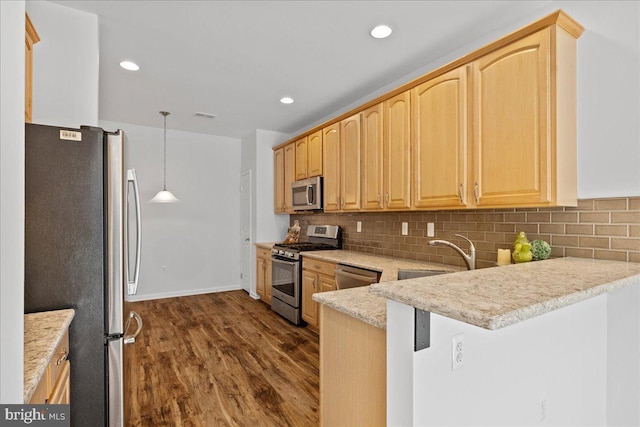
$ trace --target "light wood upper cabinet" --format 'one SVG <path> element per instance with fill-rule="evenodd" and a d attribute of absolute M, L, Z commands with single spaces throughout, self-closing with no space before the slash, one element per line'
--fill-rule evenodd
<path fill-rule="evenodd" d="M 412 99 L 413 177 L 413 205 L 417 208 L 459 208 L 465 206 L 467 183 L 467 67 L 461 67 L 413 88 Z"/>
<path fill-rule="evenodd" d="M 381 103 L 364 110 L 361 117 L 362 125 L 361 164 L 361 184 L 362 188 L 361 197 L 362 210 L 379 210 L 383 209 L 383 196 L 384 192 L 383 175 L 383 107 Z"/>
<path fill-rule="evenodd" d="M 474 63 L 474 128 L 475 132 L 474 189 L 477 205 L 519 204 L 548 202 L 550 198 L 548 183 L 550 146 L 548 113 L 550 101 L 549 82 L 549 31 L 542 31 L 487 55 Z"/>
<path fill-rule="evenodd" d="M 301 180 L 307 178 L 307 155 L 308 139 L 309 138 L 305 137 L 295 142 L 295 152 L 296 156 L 295 163 L 295 180 Z"/>
<path fill-rule="evenodd" d="M 324 175 L 323 187 L 324 195 L 324 211 L 360 210 L 360 202 L 360 115 L 358 114 L 323 129 L 322 134 L 323 139 Z"/>
<path fill-rule="evenodd" d="M 320 130 L 308 136 L 307 153 L 307 177 L 321 176 L 323 173 L 323 144 L 322 131 Z"/>
<path fill-rule="evenodd" d="M 342 210 L 360 210 L 360 164 L 361 142 L 360 114 L 357 114 L 340 122 L 341 158 L 340 157 L 341 169 L 341 191 L 340 206 Z"/>
<path fill-rule="evenodd" d="M 296 179 L 296 143 L 291 142 L 284 146 L 279 148 L 274 151 L 274 213 L 293 213 L 292 202 L 292 184 Z"/>
<path fill-rule="evenodd" d="M 296 168 L 295 179 L 299 180 L 322 175 L 323 171 L 323 160 L 322 131 L 318 131 L 295 142 L 295 151 L 296 155 L 295 170 Z"/>
<path fill-rule="evenodd" d="M 410 209 L 410 190 L 411 174 L 410 161 L 411 157 L 410 140 L 410 98 L 410 91 L 406 91 L 387 100 L 383 103 L 384 127 L 384 206 L 388 209 Z"/>
<path fill-rule="evenodd" d="M 274 213 L 285 213 L 284 184 L 284 176 L 285 172 L 284 167 L 284 147 L 274 150 Z"/>
<path fill-rule="evenodd" d="M 571 205 L 577 204 L 575 126 L 575 38 L 556 26 L 540 31 L 486 55 L 473 63 L 474 158 L 473 193 L 476 205 L 481 207 Z"/>
<path fill-rule="evenodd" d="M 340 210 L 340 124 L 336 123 L 327 127 L 322 130 L 323 144 L 324 171 L 323 176 L 323 200 L 325 212 Z"/>
<path fill-rule="evenodd" d="M 32 120 L 33 74 L 33 45 L 37 43 L 40 39 L 28 15 L 25 14 L 25 22 L 26 26 L 25 35 L 25 122 L 30 124 Z"/>
<path fill-rule="evenodd" d="M 306 140 L 306 163 L 310 163 L 311 137 L 320 132 L 323 147 L 324 207 L 325 212 L 359 210 L 397 210 L 572 206 L 577 205 L 576 92 L 576 42 L 585 29 L 562 11 L 557 11 L 328 122 L 321 130 L 314 129 L 295 140 Z"/>
<path fill-rule="evenodd" d="M 291 143 L 284 147 L 284 192 L 285 212 L 292 213 L 293 211 L 292 203 L 293 205 L 292 196 L 292 184 L 295 180 L 295 144 Z"/>

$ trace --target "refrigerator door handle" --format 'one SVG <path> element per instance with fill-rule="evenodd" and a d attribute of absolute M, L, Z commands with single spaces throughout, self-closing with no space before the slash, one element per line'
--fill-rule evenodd
<path fill-rule="evenodd" d="M 123 341 L 124 345 L 135 343 L 136 338 L 141 331 L 143 325 L 141 317 L 134 311 L 131 311 L 128 319 L 126 323 Z M 130 325 L 131 319 L 135 319 L 137 323 L 137 327 L 136 331 L 132 334 L 127 334 Z"/>
<path fill-rule="evenodd" d="M 140 201 L 137 177 L 135 169 L 129 169 L 127 172 L 127 181 L 133 184 L 134 196 L 136 211 L 136 247 L 135 268 L 133 276 L 133 280 L 130 280 L 129 276 L 127 275 L 128 286 L 127 287 L 128 295 L 135 295 L 137 292 L 140 268 L 141 252 L 141 224 Z M 127 273 L 129 273 L 129 266 L 127 265 Z M 127 255 L 127 264 L 130 263 Z M 127 236 L 127 242 L 129 242 L 128 235 Z M 127 192 L 129 187 L 127 185 Z"/>

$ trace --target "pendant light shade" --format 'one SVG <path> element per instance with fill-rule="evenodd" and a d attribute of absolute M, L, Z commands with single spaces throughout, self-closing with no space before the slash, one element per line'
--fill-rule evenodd
<path fill-rule="evenodd" d="M 166 116 L 170 114 L 169 112 L 163 111 L 158 112 L 164 117 L 164 171 L 163 175 L 164 177 L 163 186 L 163 190 L 160 191 L 148 202 L 153 203 L 170 203 L 179 202 L 180 200 L 175 197 L 166 187 Z"/>

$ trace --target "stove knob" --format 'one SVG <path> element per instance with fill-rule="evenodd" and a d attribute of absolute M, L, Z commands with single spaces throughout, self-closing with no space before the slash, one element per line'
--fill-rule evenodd
<path fill-rule="evenodd" d="M 279 253 L 279 255 L 283 255 L 284 256 L 285 255 L 285 251 L 284 250 L 280 250 Z"/>
<path fill-rule="evenodd" d="M 287 257 L 291 258 L 293 257 L 293 253 L 291 252 L 285 252 L 285 256 L 287 256 Z"/>

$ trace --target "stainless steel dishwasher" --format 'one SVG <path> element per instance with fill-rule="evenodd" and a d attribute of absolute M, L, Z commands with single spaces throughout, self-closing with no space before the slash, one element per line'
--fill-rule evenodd
<path fill-rule="evenodd" d="M 374 283 L 378 283 L 381 273 L 377 271 L 339 264 L 336 267 L 335 272 L 336 286 L 337 290 L 363 286 L 367 286 Z"/>

